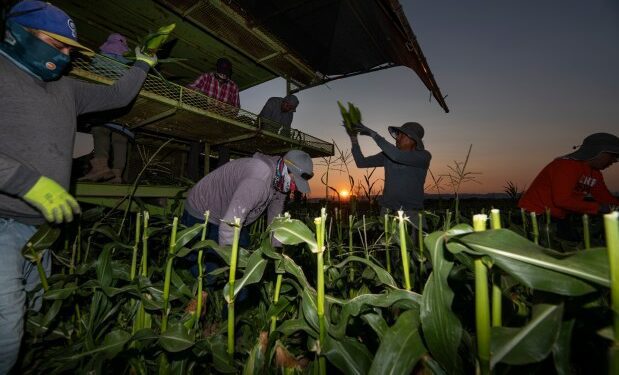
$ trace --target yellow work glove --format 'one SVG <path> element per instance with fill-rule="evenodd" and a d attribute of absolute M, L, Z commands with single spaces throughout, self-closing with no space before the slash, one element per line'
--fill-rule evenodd
<path fill-rule="evenodd" d="M 139 46 L 135 48 L 135 51 L 136 61 L 142 61 L 148 64 L 151 68 L 155 66 L 156 65 L 158 60 L 156 55 L 150 55 L 141 51 L 140 47 Z"/>
<path fill-rule="evenodd" d="M 42 175 L 27 193 L 22 197 L 29 203 L 38 209 L 43 215 L 47 221 L 56 223 L 69 222 L 73 221 L 73 214 L 80 214 L 80 208 L 77 202 L 64 188 L 54 181 Z"/>

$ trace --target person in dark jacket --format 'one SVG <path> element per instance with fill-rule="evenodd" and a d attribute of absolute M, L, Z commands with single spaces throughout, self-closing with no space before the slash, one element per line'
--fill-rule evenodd
<path fill-rule="evenodd" d="M 371 137 L 381 149 L 380 153 L 367 157 L 362 154 L 356 132 L 349 132 L 352 146 L 352 154 L 358 168 L 384 167 L 385 173 L 383 196 L 378 199 L 381 207 L 381 215 L 388 211 L 394 213 L 401 209 L 417 229 L 420 225 L 418 213 L 424 208 L 424 185 L 432 154 L 426 150 L 422 139 L 424 135 L 424 129 L 418 122 L 408 122 L 399 127 L 392 126 L 388 127 L 389 132 L 396 141 L 395 146 L 386 140 L 375 131 L 362 124 L 355 125 L 359 134 Z"/>

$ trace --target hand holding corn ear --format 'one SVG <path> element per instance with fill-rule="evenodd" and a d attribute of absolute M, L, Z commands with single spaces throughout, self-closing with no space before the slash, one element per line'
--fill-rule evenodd
<path fill-rule="evenodd" d="M 156 53 L 167 40 L 169 36 L 176 26 L 173 22 L 172 24 L 165 26 L 159 28 L 156 32 L 148 34 L 144 39 L 140 46 L 137 47 L 135 51 L 137 61 L 143 61 L 152 67 L 157 64 L 157 58 Z"/>
<path fill-rule="evenodd" d="M 361 114 L 359 109 L 352 104 L 353 103 L 348 102 L 348 109 L 338 101 L 338 105 L 343 119 L 343 124 L 346 129 L 347 133 L 352 136 L 357 134 L 356 125 L 361 123 Z"/>

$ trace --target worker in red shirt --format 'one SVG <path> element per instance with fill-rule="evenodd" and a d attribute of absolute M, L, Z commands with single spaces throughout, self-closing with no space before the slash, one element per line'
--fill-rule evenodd
<path fill-rule="evenodd" d="M 553 221 L 558 223 L 558 233 L 571 230 L 565 227 L 567 217 L 571 214 L 601 214 L 610 212 L 614 207 L 619 205 L 619 200 L 611 194 L 605 184 L 601 171 L 609 167 L 617 161 L 619 154 L 619 137 L 606 133 L 595 133 L 586 137 L 577 151 L 555 159 L 542 170 L 534 180 L 530 187 L 522 196 L 518 205 L 527 211 L 542 215 L 548 208 Z"/>

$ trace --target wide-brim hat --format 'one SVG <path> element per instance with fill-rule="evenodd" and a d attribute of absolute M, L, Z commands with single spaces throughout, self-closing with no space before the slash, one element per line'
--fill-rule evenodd
<path fill-rule="evenodd" d="M 26 0 L 18 3 L 12 7 L 7 16 L 7 20 L 12 21 L 24 27 L 39 31 L 44 34 L 67 45 L 77 48 L 90 54 L 94 54 L 94 51 L 78 42 L 76 28 L 72 19 L 61 9 L 47 2 L 32 0 Z"/>
<path fill-rule="evenodd" d="M 284 155 L 284 161 L 289 172 L 293 173 L 295 184 L 298 190 L 303 193 L 309 193 L 310 189 L 308 180 L 312 178 L 314 174 L 313 171 L 313 163 L 310 155 L 303 151 L 299 150 L 291 150 Z"/>
<path fill-rule="evenodd" d="M 574 152 L 563 156 L 562 158 L 568 159 L 579 160 L 583 161 L 592 159 L 599 155 L 600 153 L 605 152 L 611 153 L 619 155 L 619 137 L 608 133 L 595 133 L 586 137 L 578 149 Z"/>
<path fill-rule="evenodd" d="M 399 127 L 391 126 L 388 127 L 389 132 L 393 138 L 397 137 L 398 133 L 403 133 L 415 141 L 417 150 L 425 150 L 424 145 L 422 139 L 425 133 L 424 129 L 419 123 L 415 122 L 408 122 Z"/>

